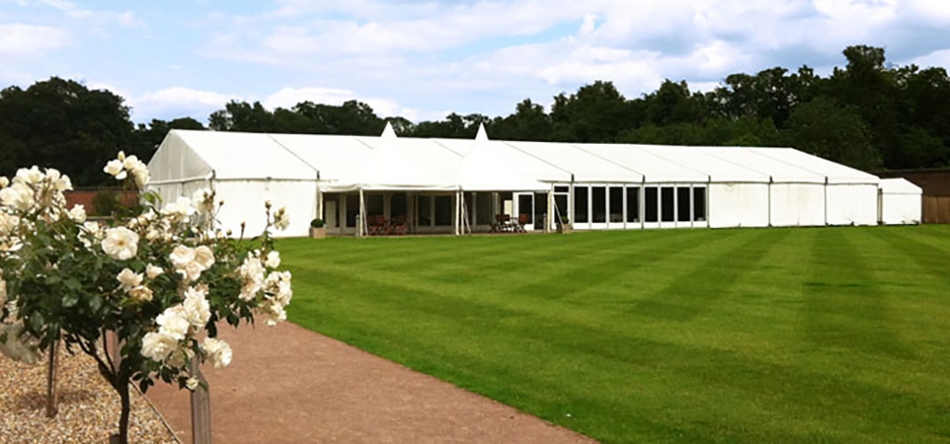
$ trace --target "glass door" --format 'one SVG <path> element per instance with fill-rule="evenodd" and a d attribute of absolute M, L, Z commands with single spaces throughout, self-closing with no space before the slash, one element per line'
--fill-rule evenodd
<path fill-rule="evenodd" d="M 526 230 L 533 230 L 535 217 L 534 212 L 534 193 L 530 192 L 524 193 L 513 193 L 513 201 L 514 205 L 512 217 L 514 221 L 521 225 Z"/>

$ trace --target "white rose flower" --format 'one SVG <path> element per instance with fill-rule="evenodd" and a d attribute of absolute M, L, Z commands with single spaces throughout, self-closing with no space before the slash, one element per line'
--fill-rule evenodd
<path fill-rule="evenodd" d="M 8 186 L 9 186 L 10 182 L 8 178 L 4 176 L 0 176 L 0 188 L 4 188 Z"/>
<path fill-rule="evenodd" d="M 79 223 L 83 223 L 86 221 L 87 215 L 83 205 L 79 204 L 75 204 L 68 212 L 68 217 L 75 222 Z"/>
<path fill-rule="evenodd" d="M 131 155 L 123 159 L 123 167 L 127 170 L 132 170 L 136 168 L 141 163 L 135 155 Z"/>
<path fill-rule="evenodd" d="M 6 236 L 12 233 L 20 223 L 20 219 L 19 217 L 2 212 L 0 212 L 0 237 Z"/>
<path fill-rule="evenodd" d="M 143 279 L 143 275 L 134 273 L 131 269 L 125 268 L 118 274 L 116 279 L 121 283 L 121 287 L 124 291 L 129 292 L 133 288 L 138 286 L 142 284 Z"/>
<path fill-rule="evenodd" d="M 178 245 L 173 250 L 170 256 L 171 263 L 178 269 L 181 269 L 185 267 L 189 264 L 195 261 L 196 251 L 193 249 L 184 245 Z"/>
<path fill-rule="evenodd" d="M 275 212 L 274 217 L 274 227 L 280 230 L 284 230 L 288 227 L 290 222 L 290 218 L 286 211 L 286 207 L 281 207 Z"/>
<path fill-rule="evenodd" d="M 128 292 L 131 297 L 136 300 L 144 302 L 151 301 L 153 298 L 153 292 L 150 288 L 140 285 L 130 289 Z"/>
<path fill-rule="evenodd" d="M 35 203 L 35 198 L 34 191 L 28 186 L 19 182 L 17 182 L 10 186 L 0 190 L 0 204 L 22 211 L 27 211 L 33 207 Z"/>
<path fill-rule="evenodd" d="M 178 347 L 170 353 L 168 357 L 166 362 L 169 366 L 181 368 L 184 367 L 187 362 L 194 354 L 190 349 L 183 347 Z"/>
<path fill-rule="evenodd" d="M 195 213 L 195 208 L 191 205 L 191 201 L 186 197 L 180 195 L 175 202 L 171 202 L 165 205 L 162 210 L 162 213 L 168 215 L 179 215 L 183 220 Z"/>
<path fill-rule="evenodd" d="M 15 184 L 17 182 L 29 185 L 36 185 L 44 179 L 44 175 L 37 166 L 34 166 L 29 169 L 19 168 L 14 179 Z"/>
<path fill-rule="evenodd" d="M 160 362 L 165 360 L 172 352 L 178 348 L 178 340 L 168 334 L 160 332 L 149 332 L 143 337 L 143 341 L 141 353 L 144 357 Z"/>
<path fill-rule="evenodd" d="M 195 248 L 195 256 L 194 260 L 203 270 L 207 270 L 213 265 L 215 261 L 213 252 L 208 246 L 202 245 Z"/>
<path fill-rule="evenodd" d="M 212 365 L 216 368 L 222 368 L 227 366 L 230 364 L 232 357 L 232 351 L 229 345 L 222 340 L 211 338 L 205 338 L 201 346 L 201 348 L 205 354 L 206 358 L 211 361 Z"/>
<path fill-rule="evenodd" d="M 160 327 L 159 331 L 172 337 L 178 340 L 184 339 L 188 332 L 190 324 L 183 316 L 183 308 L 179 305 L 168 308 L 156 317 L 156 322 Z"/>
<path fill-rule="evenodd" d="M 116 180 L 122 180 L 126 178 L 127 174 L 124 168 L 122 160 L 115 159 L 108 162 L 104 168 L 103 171 L 108 174 L 112 175 Z"/>
<path fill-rule="evenodd" d="M 137 187 L 140 189 L 144 189 L 149 182 L 150 178 L 149 173 L 147 168 L 138 168 L 131 171 Z"/>
<path fill-rule="evenodd" d="M 270 326 L 274 326 L 278 323 L 286 320 L 286 312 L 283 306 L 275 301 L 268 300 L 261 304 L 258 313 L 264 320 L 266 325 Z"/>
<path fill-rule="evenodd" d="M 269 268 L 278 268 L 281 262 L 280 260 L 280 256 L 278 251 L 272 251 L 266 255 L 265 265 Z"/>
<path fill-rule="evenodd" d="M 203 328 L 208 322 L 211 316 L 210 309 L 210 305 L 206 297 L 206 292 L 192 287 L 189 287 L 185 292 L 185 298 L 182 305 L 184 318 L 193 326 L 199 328 Z"/>
<path fill-rule="evenodd" d="M 192 377 L 186 380 L 185 385 L 188 390 L 193 391 L 199 386 L 199 382 L 196 378 Z"/>
<path fill-rule="evenodd" d="M 124 227 L 119 227 L 106 230 L 105 237 L 101 243 L 103 251 L 113 259 L 122 260 L 126 260 L 135 256 L 137 252 L 137 245 L 140 237 L 134 232 Z"/>
<path fill-rule="evenodd" d="M 214 212 L 214 193 L 210 190 L 206 188 L 197 190 L 193 193 L 191 199 L 200 214 L 209 215 Z"/>
<path fill-rule="evenodd" d="M 71 181 L 68 176 L 62 175 L 59 171 L 55 169 L 50 168 L 46 170 L 46 178 L 55 190 L 60 192 L 70 190 L 72 190 L 72 186 Z"/>
<path fill-rule="evenodd" d="M 146 276 L 150 279 L 154 279 L 163 273 L 163 268 L 150 264 L 148 264 L 146 268 Z"/>
<path fill-rule="evenodd" d="M 189 263 L 184 267 L 177 270 L 177 273 L 181 275 L 184 282 L 188 283 L 197 281 L 200 278 L 202 270 L 201 266 L 195 261 Z"/>
<path fill-rule="evenodd" d="M 246 301 L 253 299 L 257 293 L 261 290 L 264 279 L 264 268 L 259 257 L 253 254 L 246 257 L 238 271 L 244 281 L 239 298 Z"/>

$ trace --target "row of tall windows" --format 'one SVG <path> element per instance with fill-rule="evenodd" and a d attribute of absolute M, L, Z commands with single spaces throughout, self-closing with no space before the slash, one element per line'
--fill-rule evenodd
<path fill-rule="evenodd" d="M 705 186 L 649 186 L 645 187 L 633 186 L 600 186 L 574 185 L 574 198 L 573 222 L 577 224 L 592 223 L 638 223 L 642 221 L 647 223 L 666 222 L 705 222 L 707 217 L 707 199 Z M 559 187 L 555 188 L 556 194 L 566 195 L 569 187 Z M 557 206 L 563 210 L 561 203 Z"/>

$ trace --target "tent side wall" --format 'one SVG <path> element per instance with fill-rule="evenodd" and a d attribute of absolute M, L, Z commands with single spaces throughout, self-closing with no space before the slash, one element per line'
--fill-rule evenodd
<path fill-rule="evenodd" d="M 878 220 L 878 184 L 827 184 L 826 188 L 827 194 L 827 225 L 876 225 Z"/>
<path fill-rule="evenodd" d="M 820 226 L 825 224 L 825 192 L 823 184 L 774 183 L 770 187 L 770 224 L 777 227 L 798 226 Z"/>
<path fill-rule="evenodd" d="M 881 222 L 888 225 L 901 225 L 920 224 L 922 220 L 922 202 L 920 194 L 892 193 L 885 192 L 881 194 Z"/>
<path fill-rule="evenodd" d="M 266 225 L 265 210 L 265 202 L 269 200 L 272 204 L 272 211 L 283 206 L 287 210 L 290 220 L 290 226 L 284 231 L 275 230 L 271 232 L 277 237 L 302 237 L 308 235 L 311 220 L 315 217 L 316 205 L 316 187 L 313 181 L 249 179 L 247 180 L 221 180 L 214 183 L 217 199 L 225 201 L 218 215 L 219 227 L 224 230 L 230 229 L 235 237 L 240 235 L 242 222 L 246 222 L 245 237 L 255 236 L 261 233 Z"/>
<path fill-rule="evenodd" d="M 708 190 L 709 196 L 708 210 L 709 216 L 709 226 L 713 228 L 746 227 L 767 227 L 769 222 L 768 202 L 769 196 L 769 185 L 762 183 L 711 183 Z"/>

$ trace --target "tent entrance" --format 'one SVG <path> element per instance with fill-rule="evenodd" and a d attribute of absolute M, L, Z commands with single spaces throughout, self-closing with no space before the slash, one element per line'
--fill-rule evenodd
<path fill-rule="evenodd" d="M 524 229 L 529 231 L 534 230 L 535 224 L 535 194 L 532 192 L 522 192 L 520 193 L 513 193 L 513 211 L 512 218 L 516 220 Z"/>

